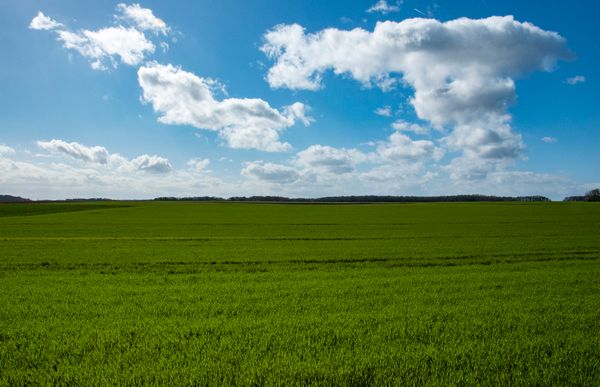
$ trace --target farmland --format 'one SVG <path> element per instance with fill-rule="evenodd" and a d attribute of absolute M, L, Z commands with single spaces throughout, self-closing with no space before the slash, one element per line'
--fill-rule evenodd
<path fill-rule="evenodd" d="M 600 377 L 600 206 L 590 203 L 461 203 L 326 205 L 166 202 L 106 202 L 98 203 L 36 203 L 0 205 L 0 385 L 29 384 L 269 384 L 564 384 L 595 385 Z"/>

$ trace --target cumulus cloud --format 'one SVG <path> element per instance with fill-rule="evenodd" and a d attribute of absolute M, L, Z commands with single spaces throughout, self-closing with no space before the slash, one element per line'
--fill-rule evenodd
<path fill-rule="evenodd" d="M 155 45 L 147 39 L 143 33 L 134 28 L 126 28 L 122 26 L 104 28 L 97 31 L 84 30 L 76 33 L 68 31 L 58 31 L 58 39 L 62 41 L 65 48 L 75 50 L 90 61 L 92 68 L 97 69 L 107 69 L 107 62 L 111 63 L 112 67 L 116 67 L 116 62 L 115 58 L 118 57 L 122 63 L 129 65 L 136 65 L 142 62 L 147 54 L 155 52 Z"/>
<path fill-rule="evenodd" d="M 214 95 L 214 81 L 203 78 L 174 66 L 152 63 L 141 67 L 138 71 L 138 81 L 142 89 L 142 101 L 151 104 L 155 112 L 159 113 L 159 122 L 171 125 L 190 125 L 200 129 L 216 131 L 223 140 L 232 148 L 246 148 L 274 152 L 291 150 L 291 145 L 279 140 L 280 132 L 299 121 L 307 125 L 312 121 L 306 114 L 306 107 L 298 102 L 279 110 L 272 108 L 265 100 L 254 98 L 228 98 L 218 101 Z"/>
<path fill-rule="evenodd" d="M 131 160 L 131 164 L 135 166 L 137 170 L 153 173 L 159 173 L 157 174 L 167 173 L 171 171 L 172 167 L 168 159 L 159 156 L 153 155 L 141 155 Z"/>
<path fill-rule="evenodd" d="M 386 0 L 379 0 L 369 8 L 368 8 L 366 12 L 371 13 L 377 12 L 379 13 L 386 14 L 400 11 L 401 5 L 402 5 L 402 1 L 396 1 L 395 4 L 388 4 Z"/>
<path fill-rule="evenodd" d="M 316 172 L 335 174 L 344 174 L 354 171 L 356 165 L 367 160 L 367 155 L 355 149 L 335 148 L 330 146 L 318 145 L 312 145 L 306 149 L 297 153 L 294 162 L 298 167 Z"/>
<path fill-rule="evenodd" d="M 401 22 L 378 22 L 372 32 L 359 28 L 348 30 L 330 28 L 308 35 L 302 26 L 295 24 L 277 26 L 265 34 L 262 51 L 276 63 L 268 70 L 267 79 L 272 88 L 282 88 L 316 90 L 322 87 L 322 74 L 331 69 L 335 74 L 348 76 L 368 87 L 375 85 L 386 90 L 399 83 L 410 87 L 415 91 L 410 101 L 418 117 L 441 130 L 450 126 L 452 132 L 441 141 L 452 151 L 461 151 L 465 160 L 478 163 L 477 158 L 492 171 L 500 165 L 508 165 L 522 154 L 524 146 L 520 135 L 512 131 L 508 109 L 515 101 L 515 78 L 534 71 L 551 71 L 556 60 L 570 57 L 565 41 L 558 33 L 543 30 L 533 24 L 516 21 L 512 16 L 494 17 L 476 20 L 464 18 L 443 22 L 432 19 L 408 19 Z M 411 129 L 399 122 L 397 130 Z M 462 163 L 457 161 L 448 168 Z"/>
<path fill-rule="evenodd" d="M 119 25 L 92 30 L 84 29 L 73 31 L 64 25 L 46 16 L 41 12 L 31 20 L 30 28 L 40 30 L 53 30 L 64 48 L 76 51 L 90 62 L 92 68 L 98 70 L 105 70 L 117 67 L 118 62 L 133 66 L 141 63 L 151 54 L 155 52 L 156 47 L 154 43 L 145 36 L 144 31 L 166 35 L 170 29 L 165 22 L 154 16 L 152 10 L 140 7 L 138 3 L 128 6 L 120 3 L 117 7 L 118 13 L 113 17 L 117 20 L 123 22 L 127 26 Z M 164 51 L 163 42 L 159 42 Z"/>
<path fill-rule="evenodd" d="M 564 39 L 554 32 L 545 31 L 531 24 L 515 21 L 512 16 L 473 20 L 464 18 L 443 22 L 432 19 L 407 19 L 401 22 L 386 21 L 377 23 L 373 32 L 358 28 L 351 30 L 340 30 L 332 27 L 313 34 L 306 34 L 303 27 L 297 24 L 277 26 L 265 34 L 262 51 L 277 62 L 269 71 L 268 80 L 272 87 L 287 87 L 293 89 L 316 89 L 321 87 L 321 74 L 330 69 L 337 74 L 346 74 L 363 83 L 369 85 L 394 74 L 403 74 L 403 78 L 419 91 L 437 91 L 441 93 L 453 91 L 452 82 L 458 79 L 454 91 L 462 97 L 466 81 L 478 76 L 484 79 L 495 79 L 502 87 L 506 79 L 502 75 L 515 76 L 538 69 L 549 70 L 557 58 L 568 56 Z"/>
<path fill-rule="evenodd" d="M 586 78 L 583 76 L 580 75 L 572 77 L 566 79 L 565 82 L 566 83 L 570 85 L 575 85 L 579 84 L 584 83 L 586 82 Z"/>
<path fill-rule="evenodd" d="M 39 30 L 52 30 L 64 27 L 64 25 L 45 15 L 39 10 L 37 16 L 32 19 L 29 26 L 30 29 Z"/>
<path fill-rule="evenodd" d="M 240 192 L 241 187 L 234 185 L 214 176 L 208 170 L 201 173 L 188 169 L 174 169 L 167 159 L 159 156 L 143 155 L 132 159 L 128 159 L 115 153 L 109 153 L 107 163 L 99 163 L 85 160 L 65 154 L 62 160 L 56 161 L 27 151 L 18 154 L 20 162 L 5 155 L 0 155 L 0 186 L 9 192 L 15 192 L 20 195 L 37 199 L 62 199 L 72 197 L 108 197 L 118 199 L 145 199 L 161 196 L 184 196 L 213 195 L 224 196 L 233 192 Z"/>
<path fill-rule="evenodd" d="M 66 142 L 62 140 L 54 139 L 50 141 L 38 141 L 37 145 L 41 148 L 52 153 L 66 155 L 70 157 L 88 162 L 103 164 L 107 164 L 109 154 L 106 148 L 99 146 L 88 147 L 76 142 Z"/>
<path fill-rule="evenodd" d="M 243 176 L 262 181 L 273 183 L 292 183 L 298 180 L 300 176 L 298 172 L 292 167 L 280 164 L 271 163 L 260 161 L 255 161 L 253 162 L 248 162 L 244 163 L 244 167 L 242 168 L 241 173 Z"/>
<path fill-rule="evenodd" d="M 390 137 L 388 141 L 379 143 L 377 147 L 377 153 L 386 159 L 391 160 L 406 160 L 421 161 L 429 159 L 439 160 L 444 155 L 444 151 L 440 148 L 436 147 L 432 141 L 422 140 L 413 141 L 410 137 L 398 132 L 394 132 Z"/>
<path fill-rule="evenodd" d="M 120 13 L 120 15 L 114 15 L 118 20 L 122 20 L 130 22 L 142 31 L 148 31 L 165 35 L 169 32 L 169 28 L 163 20 L 155 16 L 151 9 L 143 8 L 138 4 L 136 3 L 129 5 L 121 3 L 117 5 L 117 9 Z"/>
<path fill-rule="evenodd" d="M 130 160 L 116 153 L 110 153 L 105 147 L 99 146 L 86 146 L 76 142 L 68 142 L 58 139 L 54 139 L 50 141 L 37 141 L 38 147 L 56 155 L 66 156 L 70 158 L 82 161 L 87 164 L 94 165 L 105 165 L 106 167 L 117 168 L 123 171 L 143 171 L 153 173 L 167 173 L 171 171 L 172 167 L 168 159 L 154 155 L 142 155 Z"/>
<path fill-rule="evenodd" d="M 410 123 L 402 120 L 398 120 L 394 122 L 393 122 L 391 126 L 397 131 L 402 132 L 411 132 L 413 133 L 422 135 L 423 134 L 427 134 L 429 131 L 429 129 L 420 125 L 414 123 Z"/>
<path fill-rule="evenodd" d="M 558 142 L 558 139 L 553 137 L 547 136 L 544 137 L 543 136 L 541 140 L 546 143 L 554 143 Z"/>

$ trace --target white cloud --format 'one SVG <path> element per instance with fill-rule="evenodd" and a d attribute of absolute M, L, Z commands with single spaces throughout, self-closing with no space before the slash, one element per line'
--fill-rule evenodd
<path fill-rule="evenodd" d="M 546 143 L 554 143 L 558 142 L 558 139 L 553 137 L 547 136 L 543 137 L 542 136 L 541 140 Z"/>
<path fill-rule="evenodd" d="M 375 109 L 375 114 L 386 117 L 391 117 L 392 115 L 392 110 L 390 106 L 388 105 Z"/>
<path fill-rule="evenodd" d="M 386 159 L 394 161 L 402 160 L 423 161 L 429 159 L 434 159 L 439 160 L 444 154 L 443 150 L 435 146 L 433 142 L 425 140 L 420 140 L 414 141 L 409 137 L 396 131 L 390 137 L 388 141 L 379 143 L 377 147 L 377 153 Z"/>
<path fill-rule="evenodd" d="M 300 176 L 298 172 L 292 167 L 280 164 L 268 163 L 261 161 L 257 161 L 253 162 L 246 162 L 240 173 L 246 177 L 266 182 L 283 184 L 292 183 L 298 180 Z"/>
<path fill-rule="evenodd" d="M 104 28 L 97 31 L 83 30 L 79 32 L 73 32 L 65 30 L 58 31 L 58 39 L 63 42 L 65 48 L 75 50 L 90 61 L 92 68 L 99 70 L 107 69 L 107 61 L 112 67 L 116 67 L 116 62 L 115 58 L 118 57 L 122 63 L 129 65 L 136 65 L 142 62 L 147 54 L 152 54 L 155 50 L 155 45 L 146 38 L 143 33 L 133 28 L 126 28 L 122 26 Z"/>
<path fill-rule="evenodd" d="M 586 82 L 586 78 L 583 76 L 580 75 L 572 77 L 566 79 L 565 82 L 566 83 L 570 85 L 575 85 L 579 84 L 584 83 Z"/>
<path fill-rule="evenodd" d="M 76 51 L 90 62 L 92 68 L 98 70 L 106 70 L 111 67 L 116 68 L 118 61 L 133 66 L 141 63 L 151 54 L 155 52 L 156 45 L 144 35 L 144 31 L 166 35 L 170 28 L 160 19 L 154 16 L 150 9 L 142 8 L 137 4 L 129 6 L 120 3 L 117 7 L 119 14 L 113 16 L 116 20 L 126 22 L 127 27 L 119 25 L 102 28 L 95 30 L 82 29 L 75 31 L 70 30 L 64 25 L 46 16 L 41 12 L 31 20 L 30 28 L 41 30 L 54 30 L 57 36 L 58 41 L 62 42 L 64 48 Z M 165 42 L 160 42 L 163 51 L 169 48 Z"/>
<path fill-rule="evenodd" d="M 195 172 L 204 172 L 210 163 L 210 160 L 208 159 L 195 158 L 188 161 L 187 164 L 190 169 L 191 170 Z"/>
<path fill-rule="evenodd" d="M 40 11 L 39 11 L 36 17 L 31 20 L 29 27 L 30 29 L 39 30 L 51 30 L 58 29 L 64 27 L 64 25 L 45 15 Z"/>
<path fill-rule="evenodd" d="M 401 11 L 400 10 L 402 4 L 402 1 L 396 1 L 396 3 L 392 5 L 388 4 L 386 0 L 379 0 L 369 8 L 366 12 L 371 13 L 378 12 L 384 14 Z"/>
<path fill-rule="evenodd" d="M 155 112 L 160 113 L 159 121 L 164 124 L 177 125 L 190 125 L 200 129 L 217 131 L 231 148 L 247 148 L 273 152 L 291 150 L 290 144 L 279 141 L 280 132 L 300 121 L 307 125 L 311 122 L 305 114 L 305 105 L 296 102 L 280 111 L 273 108 L 264 100 L 255 98 L 227 98 L 219 101 L 215 98 L 212 85 L 216 82 L 203 78 L 174 66 L 152 63 L 141 67 L 138 71 L 138 80 L 143 92 L 142 100 L 151 104 Z"/>
<path fill-rule="evenodd" d="M 98 162 L 103 156 L 98 157 L 106 148 L 99 146 L 88 147 L 80 144 L 57 140 L 53 143 L 61 145 L 50 147 L 49 153 L 60 157 L 51 157 L 45 154 L 35 154 L 28 150 L 10 152 L 6 155 L 0 154 L 0 186 L 7 192 L 14 192 L 19 195 L 36 199 L 57 199 L 73 197 L 108 197 L 118 199 L 135 199 L 152 198 L 158 196 L 200 196 L 206 194 L 222 196 L 242 192 L 240 186 L 213 176 L 211 171 L 204 170 L 200 172 L 186 167 L 176 170 L 167 159 L 160 156 L 144 154 L 131 159 L 122 156 L 116 153 L 108 153 L 106 162 Z M 196 159 L 195 166 L 208 165 L 208 160 Z M 49 142 L 43 142 L 48 146 Z"/>
<path fill-rule="evenodd" d="M 398 120 L 394 122 L 393 122 L 391 126 L 397 131 L 404 132 L 410 132 L 421 135 L 429 133 L 429 129 L 420 125 L 414 123 L 410 123 L 402 120 Z"/>
<path fill-rule="evenodd" d="M 521 135 L 513 133 L 506 117 L 493 117 L 499 120 L 496 122 L 490 119 L 479 122 L 474 122 L 458 125 L 456 126 L 451 134 L 442 139 L 443 143 L 452 151 L 463 151 L 464 154 L 483 159 L 508 159 L 513 160 L 518 158 L 522 153 L 524 149 L 524 145 L 522 141 Z"/>
<path fill-rule="evenodd" d="M 400 81 L 415 91 L 410 101 L 418 117 L 439 129 L 451 127 L 452 131 L 441 142 L 452 151 L 461 151 L 463 157 L 476 164 L 481 160 L 491 171 L 520 157 L 524 149 L 521 136 L 512 131 L 508 109 L 516 98 L 514 79 L 535 70 L 550 71 L 557 59 L 571 57 L 563 38 L 555 32 L 545 31 L 532 24 L 515 21 L 512 16 L 473 20 L 464 18 L 443 22 L 431 19 L 408 19 L 401 22 L 378 22 L 372 32 L 359 28 L 348 30 L 330 28 L 308 35 L 300 25 L 279 25 L 265 34 L 262 51 L 276 63 L 268 70 L 267 79 L 271 87 L 316 90 L 322 87 L 322 74 L 331 69 L 336 75 L 347 75 L 368 87 L 375 84 L 385 91 Z M 400 122 L 396 130 L 412 129 Z"/>
<path fill-rule="evenodd" d="M 320 145 L 312 145 L 306 149 L 297 153 L 294 160 L 294 164 L 301 168 L 314 172 L 334 174 L 344 174 L 354 171 L 356 165 L 367 160 L 367 155 L 355 149 L 333 148 L 335 147 Z"/>
<path fill-rule="evenodd" d="M 10 155 L 15 153 L 15 151 L 13 148 L 6 145 L 0 144 L 0 155 Z"/>
<path fill-rule="evenodd" d="M 153 173 L 163 174 L 164 173 L 168 173 L 173 169 L 168 159 L 159 156 L 153 155 L 141 155 L 131 160 L 131 164 L 138 170 Z"/>
<path fill-rule="evenodd" d="M 111 154 L 105 147 L 99 146 L 86 146 L 76 142 L 68 142 L 58 139 L 54 139 L 50 141 L 38 141 L 36 144 L 41 148 L 53 154 L 59 155 L 82 161 L 90 166 L 97 165 L 103 165 L 110 168 L 117 168 L 123 171 L 142 171 L 154 173 L 166 173 L 170 172 L 172 168 L 168 159 L 154 155 L 142 155 L 130 160 L 116 153 Z"/>
<path fill-rule="evenodd" d="M 117 9 L 122 15 L 116 15 L 116 19 L 127 21 L 133 24 L 139 29 L 143 31 L 148 31 L 165 35 L 169 32 L 169 28 L 165 22 L 154 15 L 152 10 L 147 8 L 143 8 L 138 4 L 136 3 L 128 5 L 121 3 L 117 5 Z"/>
<path fill-rule="evenodd" d="M 99 146 L 88 147 L 76 142 L 66 142 L 62 140 L 54 139 L 50 141 L 38 141 L 37 144 L 40 148 L 52 153 L 66 155 L 70 157 L 88 162 L 103 164 L 107 164 L 109 154 L 106 148 Z"/>
<path fill-rule="evenodd" d="M 550 69 L 556 58 L 567 56 L 564 39 L 556 33 L 543 30 L 529 23 L 520 23 L 509 16 L 474 20 L 463 18 L 442 23 L 432 19 L 407 19 L 401 22 L 378 22 L 373 32 L 358 28 L 352 30 L 326 29 L 308 36 L 300 25 L 279 25 L 265 34 L 265 42 L 261 49 L 277 63 L 268 72 L 268 81 L 272 87 L 285 87 L 293 89 L 318 89 L 321 85 L 321 74 L 330 68 L 337 74 L 347 74 L 367 85 L 397 74 L 403 74 L 404 80 L 419 91 L 437 91 L 443 94 L 456 79 L 460 82 L 453 85 L 458 96 L 472 90 L 464 89 L 466 80 L 493 79 L 501 86 L 508 80 L 500 75 L 515 76 L 538 69 Z"/>

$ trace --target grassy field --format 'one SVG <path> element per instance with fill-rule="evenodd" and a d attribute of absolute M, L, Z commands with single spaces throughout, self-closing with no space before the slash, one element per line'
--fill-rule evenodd
<path fill-rule="evenodd" d="M 597 385 L 600 378 L 600 206 L 590 203 L 458 203 L 343 205 L 312 205 L 169 202 L 26 204 L 0 205 L 0 385 L 41 384 L 250 384 L 439 385 L 458 384 Z"/>

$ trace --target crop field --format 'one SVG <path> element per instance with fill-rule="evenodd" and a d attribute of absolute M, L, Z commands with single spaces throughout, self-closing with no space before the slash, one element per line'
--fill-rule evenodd
<path fill-rule="evenodd" d="M 459 203 L 320 205 L 170 202 L 102 202 L 92 203 L 0 204 L 0 385 L 47 384 L 102 385 L 106 384 L 295 385 L 452 385 L 456 384 L 597 385 L 600 378 L 600 206 L 593 203 Z"/>

